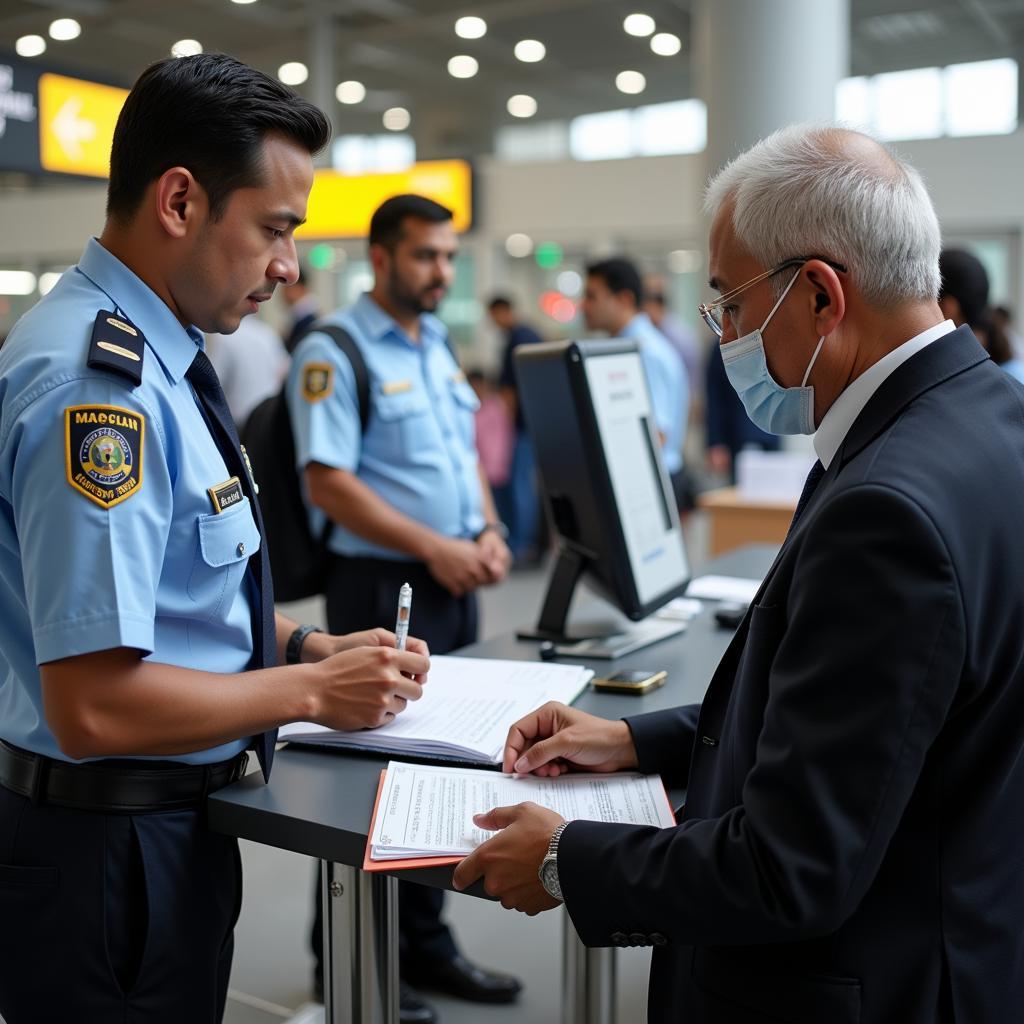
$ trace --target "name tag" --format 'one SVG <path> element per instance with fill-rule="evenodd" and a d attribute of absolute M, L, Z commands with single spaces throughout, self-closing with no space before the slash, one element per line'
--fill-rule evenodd
<path fill-rule="evenodd" d="M 232 477 L 227 481 L 210 488 L 208 490 L 215 513 L 219 514 L 241 501 L 244 495 L 240 481 L 238 477 Z"/>
<path fill-rule="evenodd" d="M 449 380 L 453 383 L 461 383 L 466 382 L 467 379 L 465 374 L 461 369 L 452 374 Z"/>
<path fill-rule="evenodd" d="M 382 393 L 385 395 L 391 395 L 405 393 L 411 391 L 413 386 L 411 380 L 393 381 L 383 382 L 381 386 Z"/>

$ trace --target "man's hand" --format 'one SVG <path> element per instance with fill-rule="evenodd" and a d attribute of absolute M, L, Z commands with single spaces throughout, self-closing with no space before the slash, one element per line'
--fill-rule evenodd
<path fill-rule="evenodd" d="M 624 721 L 611 721 L 596 717 L 557 702 L 549 702 L 512 726 L 507 737 L 503 760 L 503 772 L 532 773 L 539 776 L 554 777 L 574 769 L 602 772 L 612 772 L 637 766 L 637 756 L 631 732 Z"/>
<path fill-rule="evenodd" d="M 540 881 L 538 873 L 554 830 L 564 819 L 556 813 L 530 801 L 513 806 L 497 808 L 474 816 L 474 824 L 484 829 L 504 831 L 480 846 L 456 867 L 453 878 L 453 886 L 461 891 L 482 877 L 485 891 L 498 899 L 504 908 L 519 910 L 531 916 L 558 906 L 558 901 L 547 893 Z"/>
<path fill-rule="evenodd" d="M 499 583 L 507 576 L 512 560 L 511 552 L 504 540 L 493 530 L 484 530 L 476 542 L 489 573 L 489 583 Z"/>
<path fill-rule="evenodd" d="M 422 683 L 429 669 L 429 657 L 411 650 L 399 651 L 387 646 L 366 646 L 340 652 L 320 662 L 316 667 L 319 673 L 314 698 L 315 708 L 311 720 L 334 729 L 349 730 L 378 727 L 391 721 L 404 710 L 409 700 L 418 700 L 422 695 Z"/>
<path fill-rule="evenodd" d="M 432 576 L 453 595 L 461 596 L 474 590 L 490 581 L 490 571 L 485 561 L 483 551 L 479 545 L 469 540 L 440 537 L 426 558 L 426 565 Z"/>

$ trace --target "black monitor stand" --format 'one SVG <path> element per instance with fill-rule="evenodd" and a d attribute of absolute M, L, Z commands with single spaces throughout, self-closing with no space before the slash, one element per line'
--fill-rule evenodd
<path fill-rule="evenodd" d="M 553 573 L 550 578 L 539 619 L 534 629 L 524 628 L 517 631 L 517 638 L 523 640 L 547 640 L 563 644 L 571 644 L 587 639 L 606 637 L 621 634 L 628 628 L 628 621 L 621 617 L 618 622 L 612 619 L 590 622 L 574 622 L 570 630 L 567 622 L 574 592 L 591 559 L 588 555 L 563 543 L 560 547 Z"/>

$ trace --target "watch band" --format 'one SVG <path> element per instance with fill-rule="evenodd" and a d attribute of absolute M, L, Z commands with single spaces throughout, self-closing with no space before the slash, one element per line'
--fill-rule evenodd
<path fill-rule="evenodd" d="M 550 838 L 547 852 L 547 856 L 553 857 L 557 857 L 559 842 L 562 834 L 569 823 L 567 820 L 555 827 Z"/>
<path fill-rule="evenodd" d="M 484 534 L 490 531 L 496 533 L 504 540 L 508 539 L 510 532 L 508 526 L 503 522 L 499 521 L 487 522 L 474 538 L 475 541 L 479 540 Z"/>
<path fill-rule="evenodd" d="M 306 624 L 300 626 L 293 631 L 286 646 L 286 665 L 300 664 L 302 646 L 309 635 L 315 632 L 320 633 L 325 632 L 317 625 Z"/>

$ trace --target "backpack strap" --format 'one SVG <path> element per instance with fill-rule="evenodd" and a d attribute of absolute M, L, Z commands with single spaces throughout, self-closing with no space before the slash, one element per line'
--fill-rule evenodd
<path fill-rule="evenodd" d="M 370 381 L 368 369 L 361 351 L 347 330 L 334 324 L 318 324 L 313 326 L 310 332 L 322 333 L 330 337 L 349 360 L 354 374 L 361 432 L 365 433 L 369 421 L 370 411 Z"/>

